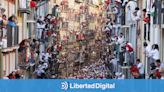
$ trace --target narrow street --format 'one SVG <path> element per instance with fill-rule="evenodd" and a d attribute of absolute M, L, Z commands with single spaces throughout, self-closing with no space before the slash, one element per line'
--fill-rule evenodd
<path fill-rule="evenodd" d="M 160 0 L 89 0 L 0 0 L 0 66 L 0 77 L 6 79 L 82 79 L 162 79 L 164 75 L 164 48 L 164 20 L 164 13 L 164 2 Z"/>

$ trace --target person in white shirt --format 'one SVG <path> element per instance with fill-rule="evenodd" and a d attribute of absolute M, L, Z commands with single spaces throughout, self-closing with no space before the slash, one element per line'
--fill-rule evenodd
<path fill-rule="evenodd" d="M 144 42 L 144 51 L 145 57 L 147 60 L 147 66 L 148 66 L 146 71 L 147 71 L 148 74 L 150 74 L 150 69 L 151 59 L 150 55 L 151 57 L 151 46 L 146 42 Z"/>
<path fill-rule="evenodd" d="M 40 36 L 41 32 L 40 34 L 41 29 L 41 25 L 39 19 L 37 22 L 37 28 L 36 35 L 37 39 L 40 39 L 42 37 Z"/>
<path fill-rule="evenodd" d="M 43 30 L 45 27 L 45 26 L 44 22 L 39 19 L 37 22 L 37 32 L 36 33 L 37 39 L 41 39 Z"/>
<path fill-rule="evenodd" d="M 5 38 L 2 38 L 2 48 L 7 48 L 7 37 L 3 37 Z"/>
<path fill-rule="evenodd" d="M 119 46 L 119 51 L 122 51 L 122 46 L 124 46 L 125 39 L 124 38 L 123 34 L 121 32 L 120 37 L 119 36 L 117 41 Z"/>
<path fill-rule="evenodd" d="M 160 71 L 158 72 L 160 72 L 164 71 L 164 63 L 160 61 L 162 60 L 158 59 L 159 60 L 156 60 L 155 66 L 156 64 L 156 69 Z"/>
<path fill-rule="evenodd" d="M 45 59 L 44 59 L 47 63 L 49 58 L 50 58 L 50 55 L 47 51 L 45 54 Z"/>
<path fill-rule="evenodd" d="M 144 49 L 145 47 L 144 54 L 147 56 L 145 57 L 150 57 L 151 51 L 151 46 L 146 42 L 144 42 Z"/>
<path fill-rule="evenodd" d="M 143 79 L 144 77 L 144 67 L 143 63 L 141 63 L 140 59 L 137 59 L 136 64 L 137 62 L 137 67 L 139 70 L 140 75 Z"/>
<path fill-rule="evenodd" d="M 156 44 L 154 44 L 154 46 L 151 52 L 151 55 L 150 55 L 152 59 L 152 63 L 155 63 L 156 60 L 160 59 L 159 55 L 160 57 L 159 52 L 159 46 Z"/>
<path fill-rule="evenodd" d="M 43 50 L 39 57 L 39 58 L 42 63 L 45 59 L 45 52 Z"/>
<path fill-rule="evenodd" d="M 154 58 L 155 60 L 159 59 L 159 48 L 157 44 L 155 44 L 153 56 L 153 60 Z"/>
<path fill-rule="evenodd" d="M 125 79 L 125 75 L 120 72 L 116 72 L 115 75 L 116 75 L 115 78 L 118 79 Z"/>
<path fill-rule="evenodd" d="M 48 63 L 44 62 L 46 63 L 43 63 L 42 67 L 44 68 L 42 69 L 48 69 Z"/>
<path fill-rule="evenodd" d="M 127 15 L 126 15 L 128 19 L 127 18 L 128 22 L 130 22 L 132 21 L 133 14 L 135 11 L 135 7 L 136 9 L 137 5 L 136 1 L 132 0 L 129 0 L 126 6 L 126 10 L 127 14 L 126 12 Z"/>
<path fill-rule="evenodd" d="M 141 19 L 142 14 L 141 13 L 142 11 L 137 7 L 136 7 L 134 12 L 133 13 L 132 20 L 135 21 L 140 21 Z"/>
<path fill-rule="evenodd" d="M 122 33 L 121 33 L 118 39 L 118 43 L 121 44 L 125 43 L 124 42 L 124 37 Z"/>

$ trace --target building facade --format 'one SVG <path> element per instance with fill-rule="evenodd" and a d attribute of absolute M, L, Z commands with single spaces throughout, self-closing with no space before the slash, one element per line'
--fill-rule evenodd
<path fill-rule="evenodd" d="M 35 33 L 36 23 L 35 23 L 38 16 L 44 16 L 47 14 L 48 14 L 49 7 L 47 7 L 49 3 L 49 0 L 0 0 L 1 16 L 2 18 L 2 15 L 6 15 L 6 20 L 7 22 L 9 17 L 14 16 L 16 17 L 15 23 L 17 24 L 13 27 L 14 26 L 8 26 L 6 27 L 7 35 L 1 37 L 1 69 L 0 73 L 1 77 L 8 75 L 10 73 L 15 70 L 19 68 L 18 63 L 18 53 L 19 43 L 23 40 L 30 38 L 35 38 Z M 0 31 L 2 32 L 2 30 Z M 0 33 L 2 34 L 4 33 Z"/>

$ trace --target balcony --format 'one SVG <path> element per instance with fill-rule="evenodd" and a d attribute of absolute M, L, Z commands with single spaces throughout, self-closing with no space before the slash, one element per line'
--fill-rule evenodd
<path fill-rule="evenodd" d="M 18 34 L 19 30 L 18 32 L 18 26 L 14 27 L 11 26 L 7 26 L 7 47 L 11 47 L 17 45 L 18 45 Z"/>
<path fill-rule="evenodd" d="M 25 13 L 30 14 L 32 12 L 30 10 L 26 8 L 27 9 L 20 8 L 17 10 L 21 13 Z"/>

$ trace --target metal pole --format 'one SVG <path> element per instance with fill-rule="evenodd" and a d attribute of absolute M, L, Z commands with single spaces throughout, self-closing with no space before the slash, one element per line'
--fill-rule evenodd
<path fill-rule="evenodd" d="M 12 46 L 14 46 L 14 39 L 15 41 L 14 36 L 15 32 L 14 34 L 15 28 L 16 27 L 12 27 Z"/>
<path fill-rule="evenodd" d="M 3 64 L 2 53 L 2 49 L 0 49 L 0 78 L 4 77 L 3 76 Z"/>

